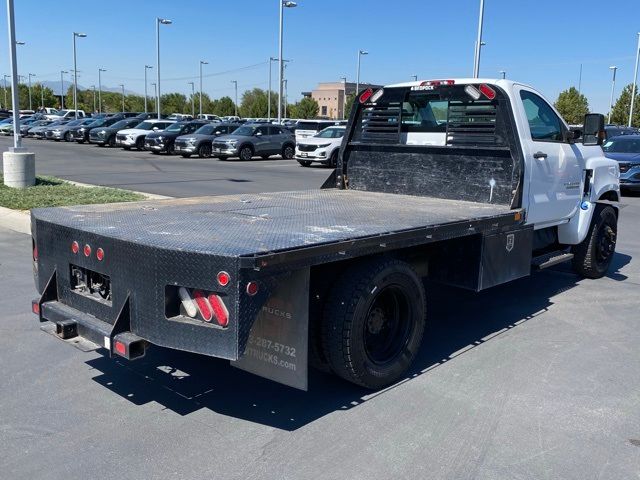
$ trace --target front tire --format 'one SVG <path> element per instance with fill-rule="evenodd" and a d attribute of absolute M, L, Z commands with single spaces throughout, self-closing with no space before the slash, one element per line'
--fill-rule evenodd
<path fill-rule="evenodd" d="M 324 307 L 321 331 L 323 352 L 333 372 L 344 379 L 370 389 L 379 389 L 396 382 L 404 375 L 416 356 L 421 344 L 425 324 L 426 306 L 426 296 L 421 279 L 409 265 L 397 260 L 380 258 L 358 265 L 350 269 L 337 280 Z"/>
<path fill-rule="evenodd" d="M 575 272 L 587 278 L 595 279 L 603 277 L 609 268 L 615 252 L 615 248 L 617 237 L 617 217 L 615 209 L 612 206 L 600 204 L 596 206 L 587 235 L 583 241 L 572 248 L 574 256 L 573 261 L 573 268 Z"/>
<path fill-rule="evenodd" d="M 140 151 L 144 150 L 144 137 L 140 137 L 136 140 L 135 145 L 136 149 Z"/>
<path fill-rule="evenodd" d="M 205 143 L 201 145 L 198 149 L 198 154 L 200 158 L 210 158 L 212 153 L 212 149 L 211 145 Z"/>
<path fill-rule="evenodd" d="M 175 145 L 172 141 L 172 143 L 168 144 L 166 148 L 166 154 L 169 155 L 174 155 L 175 153 Z"/>
<path fill-rule="evenodd" d="M 70 132 L 66 132 L 63 137 L 65 142 L 70 142 L 71 140 L 70 136 Z"/>
<path fill-rule="evenodd" d="M 252 159 L 253 155 L 253 151 L 251 147 L 247 146 L 243 146 L 245 147 L 242 147 L 239 153 L 239 155 L 240 159 L 244 161 L 248 161 Z"/>
<path fill-rule="evenodd" d="M 283 159 L 285 159 L 289 160 L 294 158 L 295 152 L 295 147 L 291 145 L 284 145 L 283 149 L 281 154 Z"/>

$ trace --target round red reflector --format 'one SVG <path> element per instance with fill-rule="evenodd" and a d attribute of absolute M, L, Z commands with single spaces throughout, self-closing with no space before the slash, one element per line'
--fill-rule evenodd
<path fill-rule="evenodd" d="M 73 241 L 71 247 L 72 252 L 75 254 L 77 254 L 79 251 L 79 245 L 77 241 Z"/>
<path fill-rule="evenodd" d="M 102 248 L 98 248 L 96 252 L 96 258 L 100 261 L 102 261 L 104 258 L 104 251 Z"/>
<path fill-rule="evenodd" d="M 227 286 L 230 280 L 230 276 L 227 272 L 223 271 L 222 271 L 217 274 L 217 280 L 220 286 Z"/>
<path fill-rule="evenodd" d="M 88 257 L 91 255 L 91 249 L 90 245 L 86 244 L 83 251 L 85 256 Z"/>
<path fill-rule="evenodd" d="M 258 292 L 258 286 L 257 282 L 249 282 L 247 285 L 246 290 L 247 294 L 251 296 L 253 296 L 257 294 Z"/>

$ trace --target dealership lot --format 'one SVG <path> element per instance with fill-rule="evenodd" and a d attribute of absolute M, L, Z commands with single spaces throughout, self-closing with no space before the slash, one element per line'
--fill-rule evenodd
<path fill-rule="evenodd" d="M 52 175 L 77 182 L 117 187 L 162 195 L 179 197 L 241 193 L 257 193 L 265 191 L 281 191 L 314 188 L 319 188 L 332 171 L 323 167 L 302 168 L 296 160 L 283 160 L 277 155 L 264 160 L 257 157 L 247 163 L 235 159 L 220 161 L 214 158 L 202 159 L 195 157 L 187 159 L 180 156 L 154 155 L 147 151 L 126 151 L 120 148 L 99 147 L 95 145 L 45 141 L 28 138 L 23 140 L 24 145 L 36 154 L 37 170 L 38 175 Z M 13 142 L 12 137 L 0 137 L 0 150 L 6 150 Z"/>
<path fill-rule="evenodd" d="M 311 374 L 309 392 L 301 392 L 244 373 L 219 360 L 154 347 L 141 361 L 110 360 L 100 352 L 82 352 L 41 331 L 29 303 L 36 294 L 32 279 L 30 237 L 0 230 L 0 344 L 5 372 L 0 397 L 2 428 L 0 435 L 0 470 L 10 479 L 86 478 L 88 471 L 119 478 L 359 478 L 485 478 L 616 479 L 637 477 L 640 454 L 640 359 L 638 319 L 640 276 L 640 197 L 624 197 L 617 256 L 608 277 L 597 281 L 581 280 L 564 265 L 479 294 L 429 285 L 429 323 L 423 347 L 409 378 L 391 388 L 374 394 L 316 371 Z M 331 172 L 323 168 L 302 168 L 294 161 L 272 160 L 247 162 L 188 159 L 96 147 L 26 140 L 26 145 L 37 154 L 39 172 L 73 180 L 174 196 L 237 193 L 317 188 Z M 5 149 L 10 139 L 1 138 L 0 147 Z"/>

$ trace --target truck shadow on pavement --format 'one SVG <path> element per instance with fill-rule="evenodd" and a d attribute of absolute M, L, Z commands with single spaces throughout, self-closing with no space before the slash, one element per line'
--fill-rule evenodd
<path fill-rule="evenodd" d="M 309 374 L 309 391 L 305 392 L 290 388 L 231 367 L 227 361 L 153 346 L 143 359 L 133 362 L 107 358 L 104 354 L 86 363 L 101 373 L 93 380 L 137 406 L 153 402 L 180 415 L 187 415 L 201 409 L 208 409 L 218 414 L 241 419 L 288 431 L 293 431 L 335 411 L 351 409 L 385 392 L 371 392 L 312 369 Z M 553 304 L 553 297 L 577 285 L 580 279 L 567 267 L 563 266 L 478 293 L 434 284 L 427 284 L 429 320 L 422 348 L 406 379 L 389 388 L 401 388 L 403 383 L 421 375 L 472 350 L 527 321 L 534 320 Z M 631 261 L 631 256 L 616 253 L 608 278 L 623 282 L 627 277 L 619 273 L 620 269 Z M 537 295 L 522 295 L 533 290 Z"/>

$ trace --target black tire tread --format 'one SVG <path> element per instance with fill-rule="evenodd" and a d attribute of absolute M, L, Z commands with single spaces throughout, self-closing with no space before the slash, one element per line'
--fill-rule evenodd
<path fill-rule="evenodd" d="M 614 208 L 609 205 L 598 204 L 595 209 L 587 236 L 580 244 L 574 246 L 572 249 L 574 256 L 572 263 L 574 271 L 580 275 L 592 279 L 602 278 L 606 273 L 608 266 L 604 270 L 598 269 L 595 257 L 595 245 L 598 230 L 607 216 L 612 215 L 617 224 L 617 216 Z"/>

